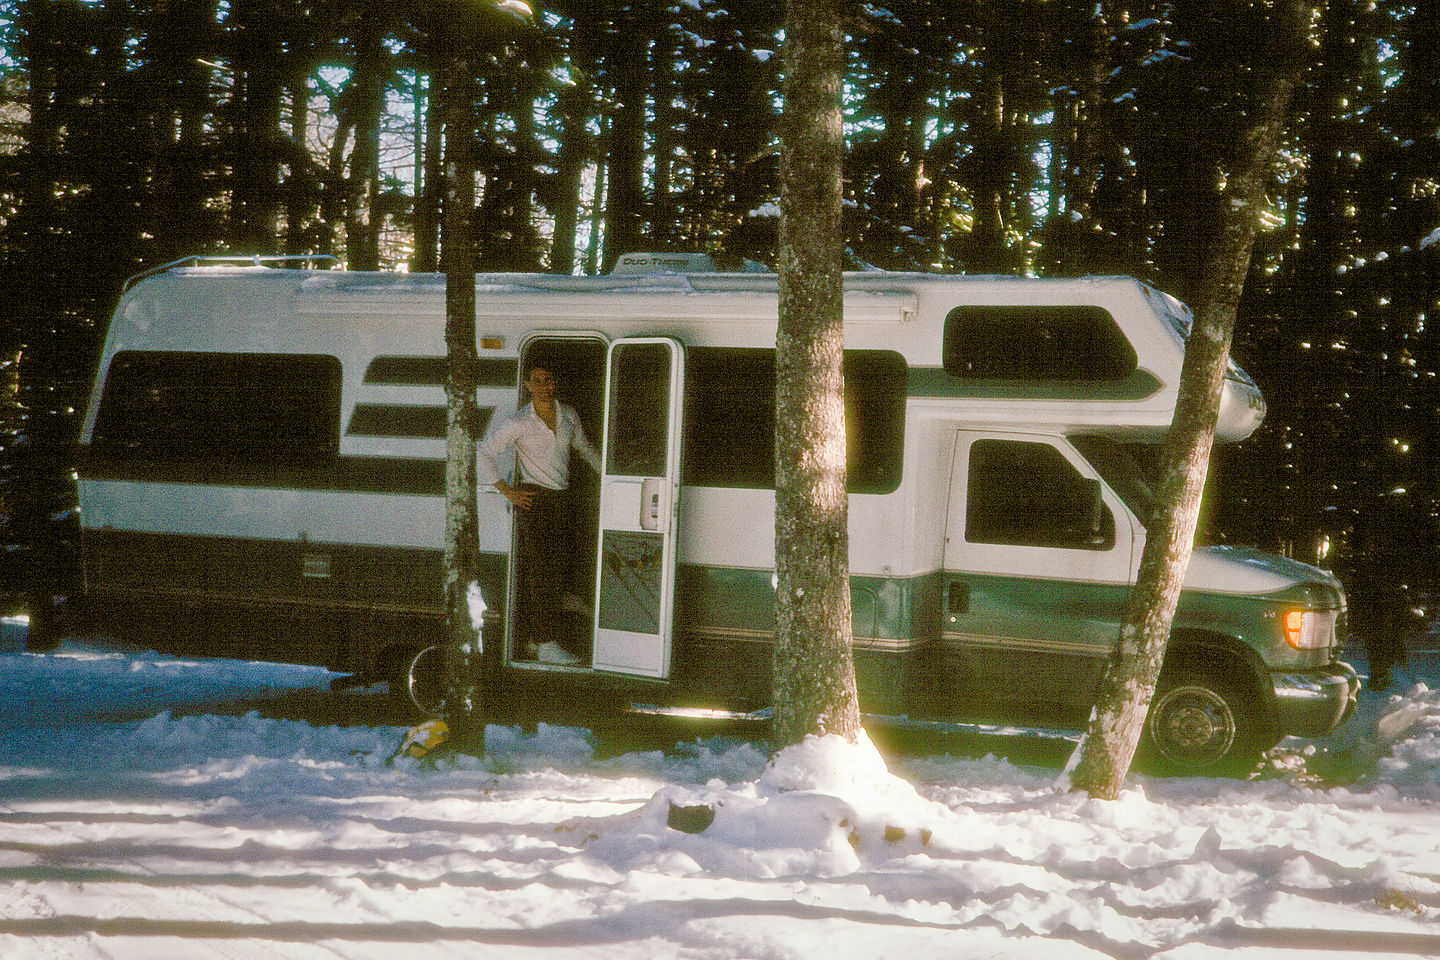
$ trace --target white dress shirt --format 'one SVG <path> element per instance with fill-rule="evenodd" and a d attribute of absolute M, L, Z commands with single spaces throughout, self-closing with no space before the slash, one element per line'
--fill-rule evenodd
<path fill-rule="evenodd" d="M 477 480 L 482 485 L 492 485 L 501 479 L 496 460 L 509 448 L 514 447 L 519 473 L 516 482 L 525 482 L 556 490 L 569 489 L 569 452 L 573 448 L 599 473 L 603 470 L 600 455 L 586 437 L 578 415 L 572 407 L 557 403 L 556 428 L 552 431 L 534 410 L 533 403 L 528 403 L 512 417 L 502 423 L 477 445 Z"/>

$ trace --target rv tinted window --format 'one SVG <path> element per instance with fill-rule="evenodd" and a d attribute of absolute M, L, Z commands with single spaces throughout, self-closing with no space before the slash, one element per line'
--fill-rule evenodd
<path fill-rule="evenodd" d="M 306 355 L 263 355 L 133 351 L 119 353 L 111 360 L 93 434 L 93 445 L 98 455 L 155 461 L 228 464 L 312 465 L 334 460 L 338 452 L 341 365 L 335 357 Z"/>
<path fill-rule="evenodd" d="M 971 446 L 967 498 L 966 541 L 976 543 L 1109 550 L 1115 543 L 1114 517 L 1100 499 L 1099 481 L 1084 477 L 1055 447 L 1045 443 L 979 439 Z"/>
<path fill-rule="evenodd" d="M 953 376 L 969 379 L 1047 381 L 1106 381 L 1123 379 L 1137 369 L 1137 354 L 1107 309 L 1093 306 L 960 306 L 951 311 L 946 320 L 943 348 L 943 368 Z"/>
<path fill-rule="evenodd" d="M 774 489 L 774 351 L 769 349 L 691 348 L 686 353 L 684 482 L 688 485 Z M 857 493 L 889 493 L 898 487 L 901 475 L 907 371 L 902 355 L 889 351 L 846 351 L 844 362 L 846 393 L 848 490 Z"/>

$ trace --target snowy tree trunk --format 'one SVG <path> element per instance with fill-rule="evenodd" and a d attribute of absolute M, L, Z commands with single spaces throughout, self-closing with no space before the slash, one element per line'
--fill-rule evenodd
<path fill-rule="evenodd" d="M 471 750 L 484 749 L 478 672 L 481 660 L 477 630 L 470 619 L 467 593 L 469 584 L 476 580 L 478 541 L 477 482 L 475 458 L 477 411 L 474 376 L 477 364 L 475 281 L 472 217 L 475 205 L 475 176 L 471 145 L 475 129 L 472 74 L 470 61 L 450 45 L 445 62 L 449 73 L 445 87 L 445 186 L 443 255 L 446 278 L 446 373 L 447 425 L 446 499 L 444 596 L 447 620 L 444 710 L 456 747 Z"/>
<path fill-rule="evenodd" d="M 1289 104 L 1303 71 L 1307 38 L 1301 8 L 1296 0 L 1275 3 L 1275 53 L 1259 77 L 1246 127 L 1238 132 L 1234 168 L 1228 172 L 1220 229 L 1197 288 L 1194 323 L 1186 348 L 1175 415 L 1164 449 L 1156 515 L 1152 518 L 1139 571 L 1115 652 L 1104 676 L 1090 724 L 1066 770 L 1071 787 L 1099 798 L 1114 799 L 1120 791 L 1138 745 L 1159 674 L 1191 552 L 1235 320 L 1268 183 L 1269 168 L 1283 135 Z"/>
<path fill-rule="evenodd" d="M 841 255 L 841 163 L 844 149 L 840 94 L 845 59 L 840 0 L 789 0 L 784 45 L 784 106 L 781 146 L 782 187 L 779 262 L 779 318 L 776 369 L 776 503 L 777 627 L 773 674 L 774 716 L 773 748 L 778 750 L 811 734 L 838 734 L 854 742 L 861 732 L 853 664 L 848 566 L 848 514 L 842 368 L 843 334 Z"/>

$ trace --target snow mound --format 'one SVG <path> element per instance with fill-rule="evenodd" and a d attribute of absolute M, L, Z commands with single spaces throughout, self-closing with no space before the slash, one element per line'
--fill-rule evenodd
<path fill-rule="evenodd" d="M 931 844 L 937 830 L 957 825 L 957 813 L 939 802 L 924 799 L 910 783 L 892 774 L 864 731 L 854 744 L 838 736 L 810 737 L 781 751 L 766 766 L 758 780 L 728 785 L 717 778 L 698 788 L 671 784 L 661 788 L 639 810 L 607 818 L 581 818 L 562 825 L 588 852 L 618 870 L 657 868 L 686 874 L 701 871 L 739 878 L 809 875 L 836 878 L 882 862 L 921 853 Z"/>

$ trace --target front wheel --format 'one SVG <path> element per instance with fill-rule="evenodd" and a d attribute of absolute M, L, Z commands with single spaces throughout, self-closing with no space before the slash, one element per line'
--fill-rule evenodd
<path fill-rule="evenodd" d="M 1185 672 L 1161 679 L 1145 722 L 1142 755 L 1146 766 L 1153 772 L 1168 775 L 1241 775 L 1253 769 L 1261 751 L 1258 727 L 1236 689 L 1204 674 Z"/>
<path fill-rule="evenodd" d="M 415 717 L 438 717 L 442 710 L 444 687 L 444 660 L 442 647 L 436 645 L 405 652 L 397 658 L 389 680 L 391 700 L 401 709 Z"/>

